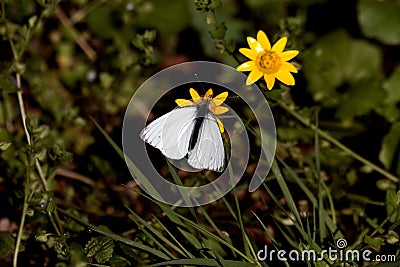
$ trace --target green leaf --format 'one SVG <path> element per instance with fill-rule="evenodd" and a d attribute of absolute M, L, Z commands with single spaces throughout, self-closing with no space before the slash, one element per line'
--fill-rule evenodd
<path fill-rule="evenodd" d="M 397 191 L 397 194 L 395 190 L 388 190 L 386 194 L 386 208 L 388 216 L 390 216 L 389 219 L 392 222 L 394 222 L 400 219 L 400 214 L 398 211 L 399 206 L 400 202 L 400 191 Z"/>
<path fill-rule="evenodd" d="M 346 83 L 354 84 L 360 81 L 380 76 L 380 70 L 382 62 L 382 57 L 381 52 L 377 46 L 363 40 L 351 38 L 345 31 L 341 30 L 330 33 L 323 37 L 308 50 L 303 53 L 303 70 L 308 82 L 308 89 L 313 95 L 314 100 L 321 102 L 326 107 L 331 107 L 341 103 L 340 94 L 336 89 Z"/>
<path fill-rule="evenodd" d="M 149 43 L 154 42 L 155 38 L 156 40 L 157 32 L 154 30 L 145 30 L 144 34 L 142 35 L 145 42 Z"/>
<path fill-rule="evenodd" d="M 43 13 L 44 17 L 50 17 L 54 16 L 54 15 L 56 11 L 56 6 L 54 5 L 55 6 L 50 6 L 46 7 Z"/>
<path fill-rule="evenodd" d="M 112 266 L 131 266 L 130 262 L 125 258 L 117 255 L 114 255 L 110 260 L 111 267 Z"/>
<path fill-rule="evenodd" d="M 45 7 L 46 5 L 46 0 L 36 0 L 36 1 L 41 7 Z"/>
<path fill-rule="evenodd" d="M 160 34 L 162 38 L 172 39 L 170 38 L 176 35 L 180 32 L 185 29 L 190 21 L 190 15 L 188 11 L 187 5 L 188 1 L 184 0 L 167 1 L 163 0 L 153 0 L 151 1 L 147 1 L 148 5 L 148 12 L 145 16 L 139 17 L 137 22 L 140 27 L 147 28 L 155 28 Z"/>
<path fill-rule="evenodd" d="M 113 4 L 109 3 L 105 3 L 94 10 L 90 12 L 87 18 L 87 24 L 93 33 L 104 39 L 110 39 L 114 38 L 119 30 L 114 24 L 113 14 L 116 12 L 116 8 Z"/>
<path fill-rule="evenodd" d="M 343 120 L 348 119 L 352 119 L 353 117 L 363 115 L 380 106 L 384 100 L 387 93 L 380 87 L 380 82 L 378 78 L 373 80 L 363 80 L 352 86 L 350 88 L 347 92 L 341 94 L 340 98 L 341 100 L 336 113 L 337 117 Z"/>
<path fill-rule="evenodd" d="M 67 151 L 63 148 L 58 146 L 59 145 L 54 145 L 53 147 L 48 150 L 48 152 L 50 159 L 54 161 L 67 162 L 71 162 L 73 158 L 73 154 L 72 153 Z"/>
<path fill-rule="evenodd" d="M 376 184 L 377 188 L 381 190 L 386 191 L 390 189 L 397 189 L 397 185 L 393 182 L 387 179 L 381 179 L 376 182 Z"/>
<path fill-rule="evenodd" d="M 0 150 L 3 151 L 7 150 L 10 146 L 12 144 L 9 142 L 0 142 Z"/>
<path fill-rule="evenodd" d="M 390 230 L 386 236 L 385 235 L 386 241 L 390 244 L 394 244 L 398 242 L 399 242 L 399 236 L 395 231 L 391 230 Z"/>
<path fill-rule="evenodd" d="M 384 84 L 384 90 L 388 92 L 385 103 L 392 104 L 397 104 L 397 102 L 400 102 L 400 66 L 398 66 L 392 73 L 389 77 Z"/>
<path fill-rule="evenodd" d="M 11 93 L 18 92 L 18 88 L 15 86 L 13 81 L 10 77 L 2 75 L 0 75 L 0 90 L 2 89 L 6 91 L 7 92 Z"/>
<path fill-rule="evenodd" d="M 385 241 L 383 238 L 379 237 L 374 237 L 374 238 L 369 236 L 365 236 L 365 242 L 372 248 L 377 251 L 379 251 L 381 246 L 384 245 Z"/>
<path fill-rule="evenodd" d="M 1 259 L 5 258 L 8 254 L 10 252 L 14 250 L 14 245 L 15 241 L 10 235 L 8 232 L 2 232 L 4 231 L 0 232 L 0 259 Z"/>
<path fill-rule="evenodd" d="M 94 257 L 98 263 L 104 263 L 109 260 L 111 259 L 113 252 L 114 247 L 114 243 L 112 239 L 108 237 L 104 236 L 99 236 L 101 237 L 93 237 L 86 245 L 84 249 L 84 253 L 85 252 L 87 257 L 90 258 Z"/>
<path fill-rule="evenodd" d="M 103 88 L 106 89 L 110 89 L 114 80 L 114 76 L 106 72 L 101 72 L 99 76 L 100 82 Z"/>
<path fill-rule="evenodd" d="M 361 30 L 365 36 L 371 38 L 375 38 L 383 43 L 392 45 L 396 45 L 400 44 L 400 2 L 392 0 L 387 1 L 367 0 L 358 0 L 358 19 Z"/>
<path fill-rule="evenodd" d="M 215 10 L 221 8 L 223 6 L 220 0 L 212 0 L 210 4 L 209 3 L 208 7 L 210 10 Z"/>
<path fill-rule="evenodd" d="M 400 121 L 392 125 L 389 132 L 383 139 L 381 150 L 379 154 L 379 158 L 387 170 L 395 167 L 396 173 L 400 174 L 400 149 L 399 151 L 400 145 Z"/>
<path fill-rule="evenodd" d="M 225 24 L 226 23 L 222 23 L 218 25 L 213 29 L 209 31 L 211 38 L 216 39 L 224 39 L 227 29 L 227 28 Z"/>
<path fill-rule="evenodd" d="M 87 265 L 88 260 L 85 255 L 83 251 L 83 249 L 80 244 L 76 243 L 77 242 L 72 242 L 69 247 L 70 249 L 70 266 L 82 267 L 86 267 Z"/>

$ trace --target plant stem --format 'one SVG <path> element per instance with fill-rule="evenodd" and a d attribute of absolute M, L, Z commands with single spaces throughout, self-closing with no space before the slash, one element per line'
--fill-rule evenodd
<path fill-rule="evenodd" d="M 285 104 L 282 100 L 278 100 L 277 103 L 279 106 L 290 114 L 306 126 L 317 132 L 323 138 L 336 146 L 357 160 L 368 166 L 372 169 L 378 172 L 390 180 L 397 183 L 399 182 L 399 178 L 398 178 L 387 171 L 383 169 L 361 156 L 344 145 L 339 141 L 327 133 L 317 127 L 307 119 L 302 116 L 298 113 L 292 108 Z"/>
<path fill-rule="evenodd" d="M 31 137 L 26 124 L 26 117 L 27 119 L 26 112 L 24 106 L 23 98 L 22 94 L 21 83 L 20 74 L 18 73 L 16 74 L 17 88 L 19 89 L 17 93 L 19 106 L 21 115 L 21 118 L 23 125 L 24 130 L 28 144 L 31 146 Z M 43 173 L 39 160 L 35 157 L 35 163 L 38 174 L 41 181 L 41 183 L 45 191 L 49 191 L 49 188 L 46 180 Z"/>
<path fill-rule="evenodd" d="M 59 19 L 63 25 L 69 32 L 73 37 L 75 41 L 82 50 L 91 61 L 95 61 L 97 57 L 97 53 L 96 52 L 87 42 L 75 29 L 73 26 L 73 24 L 63 11 L 58 5 L 56 8 L 56 14 Z"/>
<path fill-rule="evenodd" d="M 28 201 L 28 197 L 30 181 L 30 168 L 28 165 L 26 172 L 26 180 L 24 192 L 24 201 L 21 218 L 17 235 L 15 243 L 13 259 L 13 267 L 17 267 L 18 258 L 18 254 L 21 242 L 27 211 L 29 206 Z"/>
<path fill-rule="evenodd" d="M 13 259 L 13 267 L 17 267 L 18 258 L 18 254 L 21 242 L 23 232 L 25 221 L 28 206 L 27 202 L 24 202 L 21 219 L 20 223 L 20 227 L 19 227 L 15 244 Z"/>

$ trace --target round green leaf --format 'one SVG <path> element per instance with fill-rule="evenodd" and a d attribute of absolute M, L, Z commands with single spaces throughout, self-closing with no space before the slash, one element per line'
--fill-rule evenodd
<path fill-rule="evenodd" d="M 9 77 L 8 76 L 0 75 L 0 90 L 3 89 L 7 92 L 11 93 L 19 91 L 18 90 L 18 89 L 14 84 L 13 80 Z"/>
<path fill-rule="evenodd" d="M 358 19 L 361 30 L 366 37 L 375 38 L 383 43 L 392 45 L 396 45 L 400 44 L 400 2 L 392 0 L 383 1 L 371 0 L 359 0 L 358 5 Z"/>
<path fill-rule="evenodd" d="M 381 150 L 379 156 L 380 161 L 382 162 L 385 167 L 385 168 L 390 169 L 392 166 L 396 168 L 398 174 L 399 172 L 400 174 L 400 158 L 398 154 L 399 152 L 398 148 L 400 147 L 400 122 L 396 122 L 398 123 L 393 124 L 389 132 L 384 138 L 382 143 Z M 395 160 L 398 162 L 393 162 Z"/>
<path fill-rule="evenodd" d="M 303 70 L 308 82 L 308 89 L 313 94 L 314 100 L 321 102 L 326 107 L 330 107 L 338 105 L 342 100 L 341 95 L 335 89 L 345 83 L 351 84 L 356 84 L 362 80 L 374 78 L 381 75 L 380 70 L 382 59 L 381 51 L 374 45 L 364 40 L 352 38 L 343 30 L 338 30 L 323 37 L 303 54 Z"/>
<path fill-rule="evenodd" d="M 389 77 L 384 85 L 384 89 L 386 90 L 388 94 L 385 102 L 389 104 L 395 104 L 400 101 L 400 89 L 399 91 L 400 85 L 400 66 L 398 66 L 392 73 Z"/>
<path fill-rule="evenodd" d="M 379 107 L 384 100 L 387 93 L 381 88 L 379 79 L 374 79 L 372 80 L 365 80 L 361 81 L 356 84 L 352 85 L 347 92 L 341 94 L 340 98 L 341 100 L 337 108 L 336 116 L 341 119 L 351 119 L 356 116 L 360 116 L 366 114 L 371 111 Z"/>

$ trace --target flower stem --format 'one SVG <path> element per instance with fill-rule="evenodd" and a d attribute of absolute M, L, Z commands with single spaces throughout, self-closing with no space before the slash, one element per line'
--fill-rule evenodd
<path fill-rule="evenodd" d="M 28 202 L 28 198 L 30 179 L 30 168 L 28 165 L 26 172 L 26 180 L 24 192 L 24 201 L 21 218 L 17 235 L 15 243 L 13 259 L 13 267 L 17 267 L 18 259 L 18 254 L 21 243 L 22 236 L 27 212 L 29 206 Z"/>
<path fill-rule="evenodd" d="M 21 119 L 23 124 L 24 131 L 26 136 L 27 142 L 30 145 L 32 145 L 31 140 L 30 134 L 27 127 L 26 122 L 26 117 L 27 119 L 26 112 L 24 106 L 23 98 L 22 94 L 21 83 L 20 74 L 18 73 L 16 74 L 17 88 L 19 89 L 17 93 L 18 101 L 21 115 Z M 45 191 L 49 191 L 49 188 L 46 180 L 43 173 L 39 160 L 35 157 L 35 163 L 38 174 L 42 185 Z"/>
<path fill-rule="evenodd" d="M 13 258 L 13 267 L 17 267 L 18 258 L 18 254 L 21 242 L 23 232 L 25 221 L 27 211 L 28 207 L 28 203 L 26 202 L 24 202 L 21 219 L 20 224 L 15 244 L 15 246 Z"/>

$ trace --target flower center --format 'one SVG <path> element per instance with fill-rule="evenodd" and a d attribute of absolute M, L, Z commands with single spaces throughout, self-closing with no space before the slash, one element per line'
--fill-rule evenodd
<path fill-rule="evenodd" d="M 280 69 L 281 63 L 281 59 L 277 53 L 272 51 L 265 52 L 265 51 L 258 54 L 256 61 L 258 67 L 261 72 L 269 74 L 275 73 Z"/>

